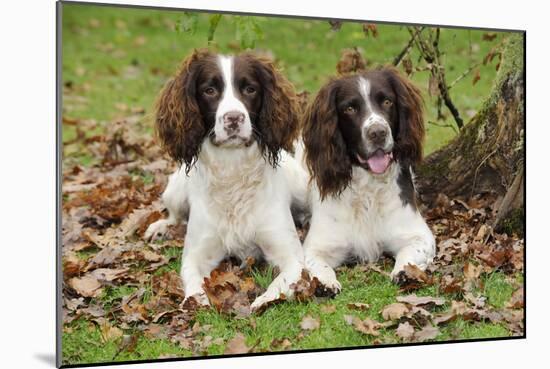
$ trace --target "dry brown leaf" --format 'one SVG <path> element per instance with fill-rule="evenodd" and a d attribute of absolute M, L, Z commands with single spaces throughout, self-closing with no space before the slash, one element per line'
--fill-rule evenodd
<path fill-rule="evenodd" d="M 440 292 L 443 293 L 447 294 L 456 293 L 462 291 L 462 280 L 459 278 L 453 277 L 455 276 L 448 274 L 446 274 L 441 277 L 439 287 Z"/>
<path fill-rule="evenodd" d="M 121 329 L 115 326 L 112 326 L 108 320 L 103 318 L 99 318 L 95 320 L 98 322 L 101 335 L 103 342 L 106 342 L 111 341 L 117 338 L 122 337 L 123 333 Z"/>
<path fill-rule="evenodd" d="M 445 303 L 445 299 L 441 298 L 437 298 L 429 296 L 420 296 L 420 297 L 415 294 L 404 296 L 398 296 L 396 301 L 416 306 L 433 306 L 431 305 L 440 306 Z"/>
<path fill-rule="evenodd" d="M 279 350 L 286 350 L 292 346 L 292 345 L 291 341 L 287 338 L 283 338 L 279 339 L 273 339 L 270 345 L 272 349 Z"/>
<path fill-rule="evenodd" d="M 297 282 L 290 285 L 290 287 L 294 292 L 294 297 L 298 302 L 303 302 L 311 300 L 314 296 L 316 291 L 320 286 L 320 284 L 317 278 L 311 279 L 307 271 L 304 269 L 302 272 L 301 278 Z"/>
<path fill-rule="evenodd" d="M 435 326 L 427 325 L 419 331 L 414 333 L 414 340 L 418 342 L 423 342 L 429 340 L 435 339 L 440 333 L 439 329 Z"/>
<path fill-rule="evenodd" d="M 79 258 L 75 253 L 69 253 L 63 257 L 63 276 L 65 279 L 79 275 L 82 271 L 85 264 L 85 261 Z"/>
<path fill-rule="evenodd" d="M 71 278 L 68 282 L 69 286 L 75 290 L 79 294 L 84 297 L 97 297 L 101 293 L 102 289 L 101 290 L 102 285 L 94 276 L 90 275 L 85 275 L 81 277 L 75 277 Z"/>
<path fill-rule="evenodd" d="M 300 324 L 300 328 L 303 330 L 315 330 L 319 328 L 320 326 L 320 322 L 319 318 L 315 318 L 309 315 L 306 315 L 302 320 Z"/>
<path fill-rule="evenodd" d="M 370 305 L 365 303 L 348 303 L 347 306 L 349 309 L 356 310 L 360 310 L 364 311 L 369 309 Z"/>
<path fill-rule="evenodd" d="M 369 318 L 362 320 L 356 317 L 355 316 L 353 320 L 353 325 L 356 330 L 364 334 L 375 336 L 379 336 L 379 334 L 378 329 L 382 326 L 380 326 L 379 322 L 373 320 Z"/>
<path fill-rule="evenodd" d="M 105 282 L 111 282 L 127 274 L 128 268 L 111 269 L 107 268 L 98 268 L 89 273 L 90 276 L 92 276 L 100 282 L 104 283 Z"/>
<path fill-rule="evenodd" d="M 452 312 L 448 312 L 438 315 L 436 315 L 432 320 L 433 323 L 438 326 L 446 324 L 456 319 L 457 315 Z"/>
<path fill-rule="evenodd" d="M 413 290 L 418 289 L 424 286 L 433 284 L 433 278 L 427 275 L 427 273 L 419 268 L 418 266 L 410 264 L 406 264 L 401 272 L 397 274 L 396 278 L 396 282 L 400 287 L 402 291 L 409 291 Z"/>
<path fill-rule="evenodd" d="M 242 270 L 235 266 L 222 265 L 211 272 L 210 278 L 205 278 L 204 287 L 210 301 L 218 311 L 243 317 L 249 316 L 251 313 L 250 303 L 259 295 L 259 289 L 252 278 L 248 277 L 244 277 Z"/>
<path fill-rule="evenodd" d="M 401 303 L 393 303 L 389 305 L 388 305 L 381 310 L 382 317 L 386 320 L 395 320 L 399 319 L 403 316 L 409 312 L 409 309 L 405 304 Z"/>
<path fill-rule="evenodd" d="M 457 301 L 453 300 L 452 302 L 451 300 L 451 312 L 456 315 L 462 315 L 467 311 L 467 307 L 465 303 L 461 301 Z"/>
<path fill-rule="evenodd" d="M 400 323 L 396 330 L 396 335 L 404 341 L 407 342 L 411 341 L 414 335 L 415 331 L 413 327 L 408 323 L 410 322 L 402 322 L 404 323 Z"/>
<path fill-rule="evenodd" d="M 240 354 L 249 353 L 251 349 L 251 348 L 246 345 L 246 340 L 245 336 L 241 333 L 237 333 L 232 339 L 228 341 L 225 349 L 224 354 Z"/>
<path fill-rule="evenodd" d="M 464 273 L 464 276 L 467 281 L 476 280 L 479 278 L 483 269 L 480 265 L 477 266 L 470 262 L 466 262 L 464 265 L 463 269 Z"/>
<path fill-rule="evenodd" d="M 515 309 L 519 309 L 524 307 L 524 289 L 525 288 L 521 287 L 515 291 L 514 292 L 509 300 L 506 305 L 507 308 Z"/>

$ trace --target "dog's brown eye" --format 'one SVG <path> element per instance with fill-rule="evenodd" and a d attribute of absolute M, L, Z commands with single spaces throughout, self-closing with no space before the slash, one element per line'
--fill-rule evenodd
<path fill-rule="evenodd" d="M 344 111 L 347 114 L 353 114 L 357 111 L 355 107 L 350 105 L 351 106 L 347 106 Z"/>
<path fill-rule="evenodd" d="M 253 94 L 257 91 L 256 90 L 255 88 L 251 86 L 247 86 L 245 89 L 245 92 L 248 94 Z"/>
<path fill-rule="evenodd" d="M 392 101 L 388 99 L 384 99 L 383 104 L 384 107 L 386 108 L 390 108 L 393 104 L 393 102 Z"/>
<path fill-rule="evenodd" d="M 209 87 L 204 90 L 204 94 L 211 96 L 215 95 L 216 91 L 213 87 Z"/>

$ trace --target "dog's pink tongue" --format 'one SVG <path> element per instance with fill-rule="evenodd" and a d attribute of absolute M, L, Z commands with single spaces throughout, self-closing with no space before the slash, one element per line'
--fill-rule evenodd
<path fill-rule="evenodd" d="M 370 157 L 367 161 L 369 168 L 373 173 L 377 174 L 381 174 L 385 172 L 389 165 L 391 160 L 390 155 L 385 153 L 381 151 L 377 151 L 374 155 Z"/>

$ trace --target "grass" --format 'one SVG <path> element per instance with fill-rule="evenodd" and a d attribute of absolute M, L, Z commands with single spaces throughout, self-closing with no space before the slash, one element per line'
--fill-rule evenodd
<path fill-rule="evenodd" d="M 103 127 L 112 120 L 129 114 L 124 108 L 141 107 L 150 113 L 155 96 L 166 81 L 175 71 L 183 58 L 195 48 L 207 46 L 207 14 L 200 15 L 197 29 L 194 35 L 176 32 L 173 27 L 182 17 L 182 12 L 159 10 L 121 9 L 73 4 L 65 4 L 63 8 L 63 48 L 64 116 L 81 119 L 94 119 Z M 333 75 L 342 49 L 357 46 L 373 65 L 390 63 L 408 41 L 408 33 L 403 26 L 378 25 L 378 38 L 364 36 L 359 23 L 345 23 L 338 32 L 331 31 L 326 21 L 273 18 L 261 18 L 260 25 L 265 36 L 255 44 L 257 49 L 271 52 L 299 92 L 304 89 L 314 93 Z M 483 31 L 450 29 L 442 29 L 440 41 L 449 84 L 472 65 L 482 59 L 503 34 L 499 33 L 497 41 L 489 42 L 482 40 Z M 494 65 L 481 65 L 480 70 L 481 79 L 473 86 L 471 76 L 462 80 L 453 87 L 451 94 L 462 116 L 466 119 L 481 107 L 483 99 L 489 92 L 496 73 Z M 447 118 L 436 125 L 427 124 L 426 154 L 444 144 L 455 135 L 453 128 L 440 126 L 454 125 L 451 115 L 446 112 Z M 225 53 L 235 52 L 235 28 L 230 16 L 224 16 L 217 29 L 212 46 Z M 426 121 L 436 121 L 435 99 L 427 94 L 428 72 L 416 72 L 412 78 L 422 90 L 426 103 L 427 112 Z M 75 136 L 74 127 L 66 126 L 63 130 L 63 138 L 66 142 Z M 414 49 L 410 57 L 416 66 L 418 54 Z M 81 158 L 85 165 L 92 163 L 91 158 Z"/>
<path fill-rule="evenodd" d="M 244 334 L 247 345 L 254 346 L 256 351 L 275 351 L 279 348 L 271 346 L 274 340 L 289 339 L 292 344 L 289 350 L 362 346 L 382 343 L 389 344 L 400 342 L 393 329 L 382 329 L 379 337 L 368 336 L 358 332 L 344 321 L 344 315 L 355 315 L 362 319 L 368 317 L 382 322 L 381 310 L 387 305 L 396 301 L 397 295 L 402 295 L 397 287 L 386 276 L 371 270 L 365 272 L 353 267 L 343 267 L 338 270 L 338 277 L 342 284 L 342 292 L 333 299 L 301 303 L 291 302 L 275 305 L 262 314 L 240 319 L 222 314 L 213 309 L 199 310 L 195 319 L 202 326 L 209 326 L 206 330 L 199 333 L 197 337 L 200 341 L 209 335 L 211 340 L 222 339 L 224 344 L 213 344 L 206 348 L 206 355 L 222 355 L 226 344 L 237 332 Z M 181 357 L 189 356 L 193 353 L 183 349 L 167 340 L 150 340 L 140 335 L 136 349 L 132 352 L 122 352 L 113 359 L 119 348 L 119 342 L 115 340 L 103 342 L 98 325 L 79 319 L 65 326 L 63 337 L 63 353 L 64 361 L 69 363 L 86 363 L 106 361 L 152 359 L 174 355 Z M 511 336 L 509 330 L 502 325 L 483 322 L 464 321 L 460 318 L 440 328 L 440 334 L 434 341 L 461 340 L 480 338 L 490 338 Z M 491 307 L 500 308 L 509 300 L 516 284 L 521 283 L 521 279 L 512 281 L 499 271 L 483 277 L 484 287 L 482 293 Z M 96 302 L 107 308 L 116 300 L 135 291 L 133 287 L 120 286 L 106 289 Z M 303 334 L 299 324 L 306 314 L 320 319 L 320 328 L 309 333 Z M 418 295 L 426 295 L 446 298 L 446 305 L 437 310 L 448 310 L 452 296 L 440 294 L 437 286 L 429 286 L 414 292 Z M 266 268 L 261 270 L 255 270 L 252 274 L 258 284 L 268 284 L 272 277 L 272 271 Z M 359 302 L 370 304 L 366 311 L 352 309 L 347 305 Z M 335 312 L 323 312 L 324 305 L 335 305 Z M 127 334 L 137 333 L 131 329 L 123 333 Z M 389 271 L 388 265 L 384 268 Z"/>
<path fill-rule="evenodd" d="M 101 7 L 73 4 L 63 4 L 63 116 L 74 119 L 97 121 L 97 129 L 86 134 L 99 133 L 115 119 L 127 116 L 131 108 L 144 108 L 148 118 L 156 95 L 184 58 L 194 48 L 207 46 L 207 15 L 199 16 L 199 26 L 194 35 L 174 32 L 174 24 L 182 18 L 182 12 Z M 238 332 L 243 332 L 249 346 L 256 345 L 256 350 L 277 350 L 270 345 L 274 339 L 289 338 L 292 343 L 291 349 L 363 346 L 373 344 L 373 338 L 361 334 L 345 323 L 343 316 L 349 314 L 381 320 L 380 309 L 395 300 L 399 290 L 388 278 L 372 271 L 366 273 L 354 268 L 342 268 L 338 275 L 344 289 L 335 299 L 324 302 L 286 303 L 274 306 L 261 315 L 245 319 L 230 318 L 211 310 L 201 310 L 195 319 L 202 325 L 212 326 L 200 335 L 223 339 L 224 343 Z M 346 23 L 339 32 L 331 31 L 326 21 L 265 18 L 259 22 L 265 36 L 255 44 L 257 49 L 271 52 L 299 92 L 304 89 L 314 93 L 333 74 L 342 49 L 357 46 L 373 65 L 390 63 L 410 38 L 405 28 L 391 25 L 378 25 L 379 37 L 365 38 L 360 24 Z M 169 355 L 188 356 L 192 354 L 167 340 L 149 340 L 140 334 L 135 351 L 117 353 L 120 343 L 117 339 L 104 342 L 97 324 L 78 319 L 64 326 L 63 341 L 63 363 L 91 363 L 118 360 L 152 359 Z M 483 31 L 444 29 L 441 34 L 441 43 L 448 81 L 453 81 L 472 64 L 480 61 L 497 41 L 504 36 L 500 32 L 496 42 L 482 41 Z M 480 66 L 481 79 L 473 86 L 471 75 L 453 86 L 451 94 L 462 116 L 466 119 L 481 107 L 484 98 L 489 94 L 496 73 L 493 65 Z M 500 325 L 456 320 L 442 328 L 437 340 L 479 338 L 509 336 L 508 330 Z M 511 280 L 498 272 L 484 277 L 483 294 L 490 306 L 502 307 L 510 297 L 521 276 Z M 447 111 L 447 118 L 436 125 L 427 124 L 426 155 L 455 137 L 454 130 L 443 125 L 455 125 Z M 235 29 L 230 16 L 223 16 L 211 46 L 223 52 L 235 52 Z M 100 304 L 107 310 L 123 297 L 135 291 L 135 287 L 111 286 L 92 302 Z M 421 89 L 426 102 L 426 121 L 436 121 L 435 99 L 427 93 L 428 72 L 416 72 L 412 79 Z M 179 269 L 181 248 L 163 248 L 164 255 L 173 258 L 169 264 L 159 269 L 156 273 Z M 320 317 L 320 328 L 302 336 L 299 324 L 305 315 Z M 74 157 L 83 166 L 95 164 L 97 160 L 66 145 L 64 157 Z M 266 287 L 272 278 L 273 270 L 254 270 L 253 277 L 260 286 Z M 68 142 L 76 136 L 75 126 L 63 125 L 63 141 Z M 383 330 L 379 340 L 386 343 L 399 342 L 393 332 Z M 350 310 L 347 304 L 363 301 L 371 306 L 367 311 Z M 225 348 L 223 344 L 208 346 L 208 355 L 222 354 Z M 427 287 L 416 293 L 438 296 L 437 287 Z M 320 309 L 325 304 L 335 304 L 335 313 L 325 313 Z M 152 128 L 150 119 L 138 128 L 150 135 Z M 419 61 L 417 52 L 413 51 L 411 58 L 415 64 Z M 86 259 L 91 253 L 82 251 L 79 256 Z M 130 327 L 124 334 L 135 334 Z M 450 304 L 450 296 L 445 296 Z"/>

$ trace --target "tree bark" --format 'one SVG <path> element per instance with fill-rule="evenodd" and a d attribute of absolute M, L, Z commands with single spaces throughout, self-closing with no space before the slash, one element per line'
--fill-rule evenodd
<path fill-rule="evenodd" d="M 490 192 L 505 197 L 509 190 L 515 191 L 515 195 L 510 193 L 508 201 L 510 207 L 501 211 L 508 213 L 515 209 L 522 209 L 524 201 L 523 197 L 524 133 L 524 119 L 525 115 L 524 96 L 524 41 L 523 34 L 513 34 L 503 43 L 501 63 L 491 92 L 478 113 L 466 124 L 457 137 L 446 146 L 428 156 L 417 169 L 418 181 L 418 191 L 423 201 L 432 202 L 440 192 L 452 197 L 457 197 L 467 199 L 476 194 Z M 503 219 L 507 214 L 501 213 L 498 219 Z M 517 176 L 516 187 L 512 185 Z M 522 196 L 517 196 L 519 188 Z"/>

